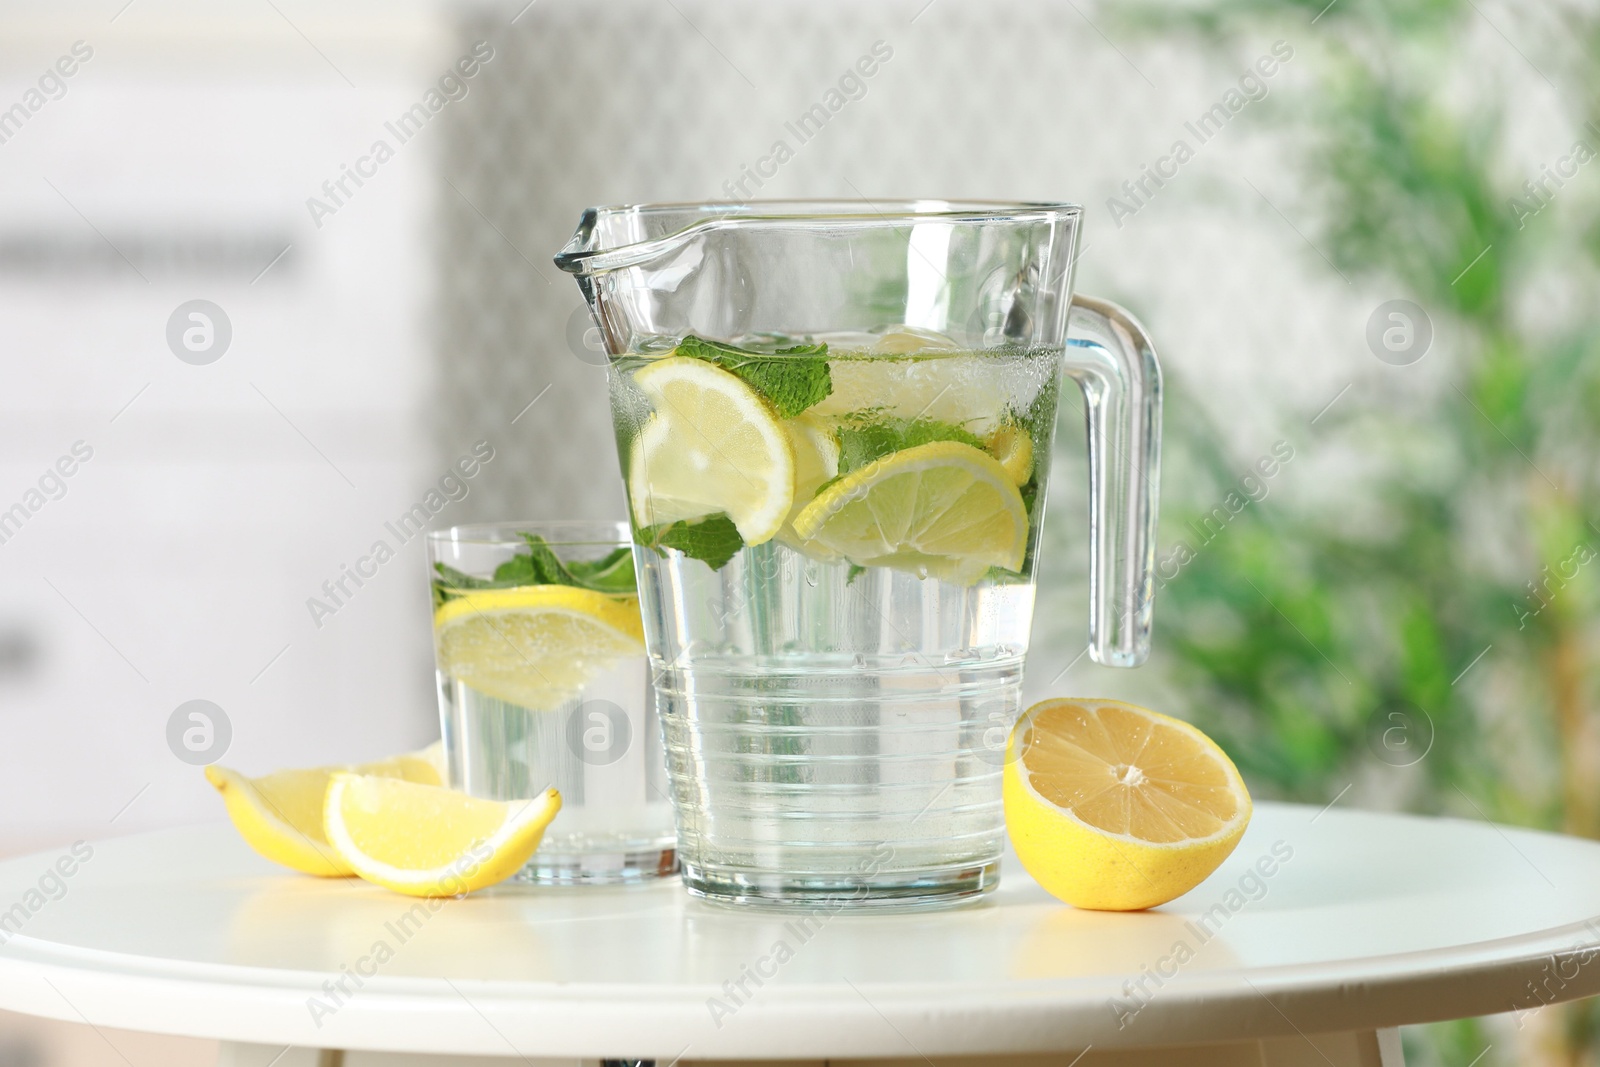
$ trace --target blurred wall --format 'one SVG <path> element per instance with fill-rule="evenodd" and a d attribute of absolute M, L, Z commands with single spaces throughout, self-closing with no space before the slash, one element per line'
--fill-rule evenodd
<path fill-rule="evenodd" d="M 0 402 L 0 509 L 23 505 L 0 530 L 0 812 L 0 848 L 219 816 L 219 806 L 197 770 L 169 750 L 167 722 L 180 703 L 204 698 L 221 708 L 232 729 L 226 761 L 255 772 L 286 764 L 365 757 L 426 740 L 432 708 L 422 563 L 412 544 L 332 615 L 314 621 L 305 601 L 361 554 L 442 472 L 426 429 L 431 383 L 431 183 L 439 137 L 423 132 L 332 214 L 314 219 L 305 202 L 355 162 L 455 55 L 443 16 L 425 7 L 318 9 L 142 3 L 13 7 L 6 11 L 0 101 L 20 101 L 63 56 L 78 56 L 75 72 L 0 143 L 0 323 L 5 366 Z M 168 320 L 192 300 L 211 301 L 212 334 L 182 313 L 175 348 Z"/>

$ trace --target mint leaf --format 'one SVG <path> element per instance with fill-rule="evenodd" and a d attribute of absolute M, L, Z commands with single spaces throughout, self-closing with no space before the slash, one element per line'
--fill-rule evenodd
<path fill-rule="evenodd" d="M 631 547 L 620 547 L 597 561 L 574 561 L 567 564 L 567 570 L 576 582 L 596 591 L 618 593 L 633 593 L 636 589 L 636 578 Z"/>
<path fill-rule="evenodd" d="M 679 343 L 674 354 L 707 360 L 735 374 L 771 402 L 781 418 L 792 418 L 826 398 L 832 391 L 831 373 L 826 359 L 827 345 L 822 343 L 786 347 L 770 355 L 750 351 L 689 335 Z"/>
<path fill-rule="evenodd" d="M 1027 409 L 1023 411 L 1011 407 L 1008 413 L 1012 421 L 1020 424 L 1028 434 L 1034 444 L 1036 458 L 1049 451 L 1048 442 L 1052 441 L 1057 415 L 1060 392 L 1058 380 L 1051 378 L 1039 391 Z"/>
<path fill-rule="evenodd" d="M 439 576 L 432 583 L 433 603 L 435 610 L 452 596 L 463 590 L 494 587 L 494 582 L 467 574 L 440 562 L 435 562 L 434 567 Z"/>
<path fill-rule="evenodd" d="M 894 452 L 937 441 L 954 441 L 982 449 L 984 442 L 958 425 L 931 419 L 890 419 L 880 422 L 841 427 L 838 433 L 840 448 L 839 475 L 846 474 Z"/>
<path fill-rule="evenodd" d="M 488 586 L 490 588 L 505 588 L 521 586 L 552 584 L 546 580 L 543 571 L 530 555 L 520 554 L 512 557 L 498 566 L 493 573 L 493 577 Z"/>
<path fill-rule="evenodd" d="M 441 576 L 435 581 L 453 588 L 481 588 L 492 587 L 494 582 L 464 573 L 441 562 L 434 563 L 435 571 Z"/>
<path fill-rule="evenodd" d="M 495 572 L 497 580 L 505 578 L 532 579 L 520 581 L 519 584 L 578 585 L 572 574 L 543 537 L 535 534 L 523 533 L 522 537 L 527 545 L 526 555 L 519 554 L 502 564 Z"/>
<path fill-rule="evenodd" d="M 683 521 L 643 528 L 638 531 L 639 541 L 663 555 L 662 549 L 674 549 L 691 558 L 703 561 L 714 570 L 720 570 L 745 544 L 731 519 L 723 512 L 693 522 Z"/>
<path fill-rule="evenodd" d="M 432 582 L 435 608 L 465 590 L 513 588 L 534 585 L 564 585 L 578 587 L 612 595 L 630 595 L 637 591 L 631 549 L 626 547 L 617 548 L 598 560 L 563 562 L 541 536 L 523 533 L 525 547 L 496 567 L 492 578 L 480 578 L 460 571 L 441 562 L 433 564 L 438 575 Z"/>

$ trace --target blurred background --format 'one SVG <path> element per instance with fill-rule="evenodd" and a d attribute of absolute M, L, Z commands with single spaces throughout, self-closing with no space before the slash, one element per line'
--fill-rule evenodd
<path fill-rule="evenodd" d="M 1193 718 L 1234 754 L 1257 796 L 1486 818 L 1592 836 L 1600 834 L 1600 725 L 1595 698 L 1600 332 L 1592 311 L 1600 246 L 1600 11 L 1560 0 L 1258 0 L 1122 4 L 1081 0 L 675 0 L 311 3 L 300 0 L 78 0 L 0 7 L 0 855 L 223 816 L 214 792 L 168 745 L 169 719 L 191 699 L 221 708 L 228 763 L 245 771 L 382 757 L 437 736 L 422 549 L 386 527 L 422 503 L 435 525 L 512 518 L 623 516 L 603 380 L 576 287 L 549 262 L 588 204 L 719 198 L 880 42 L 891 56 L 757 192 L 763 197 L 1070 199 L 1088 211 L 1078 288 L 1127 304 L 1153 331 L 1168 377 L 1156 654 L 1142 672 L 1103 671 L 1086 657 L 1085 470 L 1077 408 L 1064 404 L 1028 695 L 1075 693 L 1135 698 Z M 1407 1030 L 1412 1064 L 1600 1063 L 1600 1017 L 1587 1005 Z M 0 1016 L 0 1067 L 215 1063 L 217 1046 Z M 380 539 L 397 554 L 330 613 L 308 605 Z M 440 486 L 451 463 L 485 441 L 494 455 L 470 481 Z"/>

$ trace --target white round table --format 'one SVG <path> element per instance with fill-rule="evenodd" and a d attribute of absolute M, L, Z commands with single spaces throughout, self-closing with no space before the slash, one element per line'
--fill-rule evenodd
<path fill-rule="evenodd" d="M 1600 992 L 1600 843 L 1465 821 L 1262 804 L 1234 856 L 1195 892 L 1150 913 L 1081 912 L 1053 901 L 1011 859 L 998 891 L 978 906 L 916 913 L 791 915 L 691 901 L 676 882 L 618 890 L 490 890 L 465 899 L 421 903 L 360 882 L 299 877 L 255 856 L 226 824 L 183 828 L 104 842 L 0 863 L 0 1008 L 102 1026 L 223 1039 L 225 1064 L 424 1064 L 482 1055 L 514 1063 L 608 1059 L 852 1061 L 922 1064 L 1010 1054 L 1020 1062 L 1102 1064 L 1398 1064 L 1398 1024 L 1517 1011 Z"/>

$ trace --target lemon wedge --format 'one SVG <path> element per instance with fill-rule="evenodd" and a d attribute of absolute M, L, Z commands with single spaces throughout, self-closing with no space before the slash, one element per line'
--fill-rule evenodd
<path fill-rule="evenodd" d="M 535 710 L 551 710 L 577 695 L 588 681 L 625 657 L 644 655 L 643 634 L 637 597 L 606 594 L 574 586 L 544 585 L 467 591 L 446 601 L 435 611 L 434 630 L 438 666 L 444 674 L 490 697 Z"/>
<path fill-rule="evenodd" d="M 962 585 L 974 584 L 994 565 L 1013 571 L 1022 568 L 1030 521 L 1016 485 L 1000 463 L 982 450 L 960 442 L 939 441 L 896 451 L 846 475 L 824 490 L 796 516 L 792 527 L 805 544 L 815 544 L 862 567 L 888 566 Z"/>
<path fill-rule="evenodd" d="M 769 541 L 783 525 L 794 499 L 795 457 L 790 438 L 766 399 L 735 375 L 701 359 L 671 356 L 656 361 L 634 373 L 633 383 L 648 397 L 655 409 L 640 428 L 630 449 L 628 483 L 630 503 L 636 523 L 642 527 L 727 513 L 748 546 Z"/>
<path fill-rule="evenodd" d="M 1248 823 L 1252 808 L 1245 784 L 1231 760 L 1214 742 L 1190 724 L 1120 701 L 1051 699 L 1034 705 L 1021 717 L 1011 734 L 1002 778 L 1007 831 L 1024 868 L 1052 895 L 1077 907 L 1105 910 L 1135 910 L 1156 906 L 1184 894 L 1200 883 L 1233 851 Z"/>
<path fill-rule="evenodd" d="M 347 876 L 354 873 L 329 844 L 323 832 L 323 804 L 331 775 L 347 771 L 435 786 L 444 784 L 438 743 L 426 749 L 361 766 L 340 765 L 284 770 L 253 779 L 216 764 L 205 768 L 206 779 L 220 792 L 233 825 L 255 851 L 266 858 L 303 873 L 328 877 Z"/>
<path fill-rule="evenodd" d="M 330 780 L 323 813 L 325 837 L 342 861 L 359 877 L 403 894 L 426 897 L 457 896 L 503 881 L 523 867 L 538 847 L 544 831 L 561 807 L 560 794 L 553 788 L 530 800 L 501 802 L 480 799 L 447 789 L 377 776 L 337 773 Z"/>

